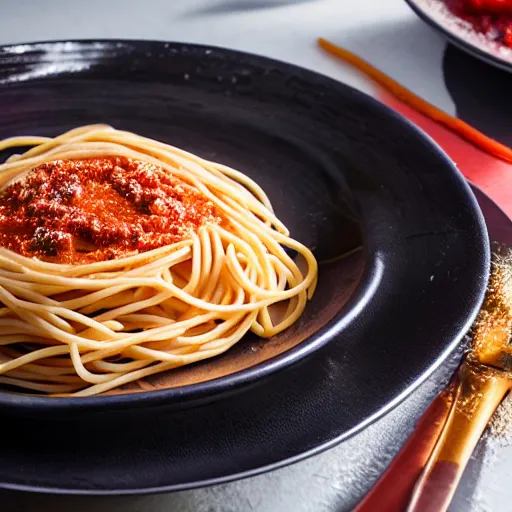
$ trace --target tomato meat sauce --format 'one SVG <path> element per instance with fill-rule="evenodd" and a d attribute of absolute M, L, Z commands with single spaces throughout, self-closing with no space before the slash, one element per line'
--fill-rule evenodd
<path fill-rule="evenodd" d="M 5 188 L 0 194 L 0 245 L 21 255 L 55 263 L 81 264 L 114 259 L 154 249 L 181 241 L 206 223 L 222 223 L 223 219 L 213 203 L 191 186 L 153 164 L 124 157 L 105 157 L 88 159 L 51 161 L 33 169 L 22 179 Z"/>
<path fill-rule="evenodd" d="M 455 15 L 471 23 L 477 31 L 483 33 L 491 39 L 496 40 L 512 48 L 512 0 L 445 0 L 446 4 Z"/>

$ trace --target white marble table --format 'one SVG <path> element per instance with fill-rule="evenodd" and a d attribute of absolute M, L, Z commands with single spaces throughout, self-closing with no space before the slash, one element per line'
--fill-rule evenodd
<path fill-rule="evenodd" d="M 314 40 L 319 36 L 326 37 L 358 53 L 431 102 L 451 113 L 455 113 L 454 104 L 444 83 L 442 65 L 446 43 L 442 38 L 418 20 L 402 0 L 145 0 L 91 0 L 80 2 L 76 0 L 0 0 L 0 44 L 45 40 L 93 38 L 125 38 L 171 40 L 211 44 L 239 49 L 288 61 L 333 77 L 374 95 L 375 90 L 364 78 L 318 50 Z M 114 498 L 96 498 L 45 496 L 0 491 L 0 511 L 79 512 L 92 510 L 96 512 L 218 512 L 275 511 L 318 512 L 350 509 L 393 457 L 434 394 L 449 376 L 441 371 L 428 381 L 422 389 L 389 415 L 356 437 L 325 453 L 283 469 L 241 481 L 210 488 L 164 495 Z M 507 477 L 512 471 L 512 446 L 489 439 L 480 444 L 467 472 L 452 507 L 455 512 L 512 511 L 512 492 Z"/>

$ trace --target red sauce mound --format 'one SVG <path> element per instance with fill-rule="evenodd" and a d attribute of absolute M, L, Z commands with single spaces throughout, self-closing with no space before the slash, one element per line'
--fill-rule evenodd
<path fill-rule="evenodd" d="M 118 258 L 181 241 L 207 222 L 221 223 L 222 219 L 212 202 L 187 184 L 153 164 L 122 157 L 108 157 L 91 159 L 55 161 L 44 164 L 30 171 L 26 177 L 6 188 L 0 195 L 0 245 L 22 255 L 56 263 L 81 264 Z"/>
<path fill-rule="evenodd" d="M 469 22 L 474 26 L 476 30 L 485 34 L 491 39 L 499 41 L 509 47 L 512 47 L 512 0 L 445 0 L 446 4 L 455 15 Z"/>

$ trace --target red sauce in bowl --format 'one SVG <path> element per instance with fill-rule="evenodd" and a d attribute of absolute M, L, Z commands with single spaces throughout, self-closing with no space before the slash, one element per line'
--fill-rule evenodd
<path fill-rule="evenodd" d="M 512 47 L 512 0 L 445 0 L 446 6 L 457 16 L 471 23 L 477 31 L 483 33 L 491 39 L 499 41 L 509 47 Z"/>
<path fill-rule="evenodd" d="M 118 258 L 181 241 L 207 222 L 221 223 L 222 219 L 214 204 L 196 190 L 157 166 L 149 163 L 122 157 L 107 157 L 91 159 L 56 161 L 46 163 L 30 171 L 25 178 L 9 186 L 0 193 L 0 245 L 22 255 L 56 263 L 81 264 Z"/>

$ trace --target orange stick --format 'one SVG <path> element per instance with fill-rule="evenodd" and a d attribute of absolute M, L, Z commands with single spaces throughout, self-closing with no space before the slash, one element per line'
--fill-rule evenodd
<path fill-rule="evenodd" d="M 483 134 L 465 122 L 446 113 L 419 97 L 396 81 L 355 54 L 332 43 L 320 37 L 318 43 L 320 47 L 332 55 L 350 64 L 368 76 L 401 101 L 428 117 L 457 133 L 469 142 L 490 154 L 504 161 L 512 163 L 512 149 Z"/>

